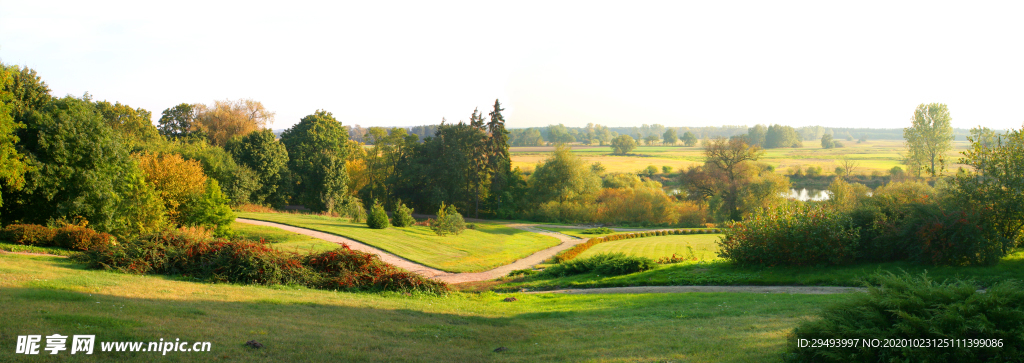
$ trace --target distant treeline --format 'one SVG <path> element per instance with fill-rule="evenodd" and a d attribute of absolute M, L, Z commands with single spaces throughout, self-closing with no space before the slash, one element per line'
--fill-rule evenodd
<path fill-rule="evenodd" d="M 575 143 L 599 145 L 608 145 L 613 138 L 619 135 L 630 135 L 640 142 L 657 139 L 660 144 L 667 131 L 674 130 L 676 135 L 681 136 L 688 132 L 700 139 L 720 137 L 726 138 L 748 134 L 749 130 L 757 126 L 734 125 L 693 127 L 669 127 L 658 124 L 645 125 L 630 127 L 610 127 L 592 124 L 582 127 L 570 127 L 560 124 L 543 127 L 521 128 L 509 129 L 510 146 L 539 146 L 560 143 Z M 803 141 L 818 141 L 825 135 L 832 135 L 832 139 L 849 141 L 858 140 L 903 140 L 903 128 L 846 128 L 815 126 L 793 128 Z M 408 127 L 401 127 L 411 134 L 417 135 L 420 140 L 434 136 L 440 124 Z M 355 141 L 371 144 L 365 137 L 368 128 L 356 125 L 348 127 L 349 137 Z M 954 129 L 954 140 L 964 141 L 969 134 L 969 129 Z M 390 129 L 396 127 L 384 127 Z"/>

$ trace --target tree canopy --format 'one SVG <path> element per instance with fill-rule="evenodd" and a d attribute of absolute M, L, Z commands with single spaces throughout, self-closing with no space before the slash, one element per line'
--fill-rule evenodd
<path fill-rule="evenodd" d="M 335 119 L 330 112 L 319 110 L 303 118 L 299 123 L 288 129 L 281 136 L 281 142 L 285 145 L 289 158 L 289 168 L 294 174 L 294 195 L 298 202 L 310 209 L 317 211 L 336 211 L 349 202 L 347 186 L 349 179 L 345 165 L 347 150 L 348 133 L 339 121 Z"/>
<path fill-rule="evenodd" d="M 904 129 L 904 136 L 908 150 L 907 163 L 912 166 L 921 167 L 934 177 L 944 170 L 946 162 L 944 154 L 952 148 L 953 132 L 951 125 L 951 119 L 948 108 L 944 103 L 920 104 L 915 110 L 912 120 L 912 126 Z"/>

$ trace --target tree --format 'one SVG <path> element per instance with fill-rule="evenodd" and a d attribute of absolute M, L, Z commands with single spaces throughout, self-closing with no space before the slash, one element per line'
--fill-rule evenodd
<path fill-rule="evenodd" d="M 232 155 L 237 164 L 247 167 L 256 173 L 259 187 L 250 194 L 249 201 L 259 204 L 269 204 L 281 207 L 285 202 L 286 197 L 277 192 L 284 176 L 287 172 L 288 155 L 285 145 L 277 140 L 273 132 L 269 129 L 263 129 L 251 133 L 241 138 L 234 138 L 225 146 L 225 150 Z"/>
<path fill-rule="evenodd" d="M 204 132 L 212 144 L 223 147 L 234 136 L 244 136 L 251 132 L 264 128 L 273 121 L 274 113 L 267 110 L 260 102 L 249 99 L 242 99 L 237 101 L 226 100 L 222 101 L 215 101 L 213 107 L 202 107 L 198 113 L 197 122 L 200 130 Z"/>
<path fill-rule="evenodd" d="M 106 101 L 100 101 L 95 104 L 97 109 L 103 117 L 109 127 L 113 129 L 121 136 L 122 140 L 129 148 L 133 148 L 138 145 L 144 143 L 151 142 L 159 138 L 159 133 L 155 126 L 151 123 L 152 113 L 142 108 L 135 108 L 116 102 L 112 104 Z"/>
<path fill-rule="evenodd" d="M 766 142 L 767 128 L 763 125 L 758 124 L 748 129 L 747 138 L 747 142 L 751 145 L 760 147 L 764 147 Z"/>
<path fill-rule="evenodd" d="M 692 133 L 692 132 L 688 131 L 683 134 L 682 139 L 683 142 L 686 147 L 691 147 L 696 145 L 698 140 L 696 136 Z"/>
<path fill-rule="evenodd" d="M 281 141 L 285 146 L 290 159 L 288 164 L 294 180 L 294 191 L 297 201 L 308 208 L 317 211 L 335 212 L 350 202 L 347 188 L 348 176 L 345 166 L 347 155 L 347 147 L 348 133 L 340 122 L 335 119 L 331 113 L 319 109 L 313 114 L 305 116 L 299 123 L 288 129 L 281 136 Z"/>
<path fill-rule="evenodd" d="M 676 133 L 675 129 L 674 129 L 668 128 L 663 135 L 663 143 L 667 145 L 675 145 L 678 141 L 677 133 Z"/>
<path fill-rule="evenodd" d="M 904 129 L 904 136 L 908 150 L 908 163 L 912 165 L 920 165 L 934 177 L 944 170 L 946 162 L 944 154 L 952 148 L 953 132 L 950 122 L 951 118 L 947 106 L 939 103 L 920 104 L 915 111 L 912 120 L 912 126 Z"/>
<path fill-rule="evenodd" d="M 187 226 L 200 226 L 214 229 L 214 235 L 220 237 L 229 237 L 233 234 L 229 225 L 235 221 L 235 215 L 229 206 L 230 202 L 228 198 L 222 193 L 218 183 L 215 179 L 208 179 L 203 194 L 193 195 L 184 206 L 182 216 L 182 225 Z"/>
<path fill-rule="evenodd" d="M 741 204 L 741 193 L 745 192 L 745 187 L 750 184 L 757 171 L 751 162 L 756 161 L 763 153 L 759 147 L 749 145 L 741 138 L 725 139 L 721 137 L 709 140 L 705 144 L 705 164 L 699 168 L 691 168 L 687 173 L 683 174 L 683 182 L 692 196 L 706 201 L 714 197 L 720 197 L 722 201 L 721 209 L 728 218 L 735 221 L 740 219 L 742 215 Z"/>
<path fill-rule="evenodd" d="M 592 200 L 601 187 L 601 179 L 593 172 L 591 165 L 572 153 L 571 149 L 565 146 L 558 146 L 553 154 L 540 165 L 536 169 L 529 179 L 531 193 L 536 203 L 540 204 L 550 201 L 556 201 L 560 203 L 569 202 L 587 202 Z"/>
<path fill-rule="evenodd" d="M 953 180 L 952 187 L 954 198 L 964 209 L 975 211 L 981 215 L 982 219 L 993 225 L 1002 243 L 1002 249 L 1004 253 L 1021 243 L 1024 225 L 1024 173 L 1020 173 L 1024 168 L 1024 130 L 1012 130 L 1003 135 L 997 136 L 994 143 L 986 144 L 985 140 L 979 140 L 969 137 L 971 145 L 964 153 L 959 162 L 973 167 L 975 172 L 964 171 L 957 174 Z"/>
<path fill-rule="evenodd" d="M 459 235 L 466 227 L 464 219 L 461 214 L 458 213 L 456 207 L 450 204 L 446 205 L 442 202 L 437 213 L 437 219 L 430 224 L 430 228 L 439 236 L 444 236 L 448 234 L 452 234 Z"/>
<path fill-rule="evenodd" d="M 634 138 L 627 135 L 620 135 L 612 140 L 611 145 L 614 154 L 621 155 L 625 155 L 636 148 L 637 144 Z"/>
<path fill-rule="evenodd" d="M 16 146 L 21 139 L 14 133 L 25 125 L 16 122 L 13 116 L 14 108 L 12 104 L 15 100 L 12 87 L 14 82 L 14 74 L 18 72 L 18 69 L 0 64 L 0 207 L 3 207 L 3 190 L 9 188 L 15 191 L 20 190 L 25 182 L 24 175 L 29 168 L 24 156 L 17 151 Z"/>
<path fill-rule="evenodd" d="M 146 185 L 141 170 L 99 113 L 89 98 L 67 97 L 50 100 L 41 110 L 29 109 L 25 119 L 25 128 L 18 130 L 18 149 L 22 151 L 30 168 L 26 174 L 24 188 L 11 194 L 11 198 L 4 203 L 2 217 L 4 221 L 43 224 L 49 221 L 79 217 L 86 219 L 94 229 L 124 237 L 155 230 L 163 223 L 160 204 L 151 188 Z"/>
<path fill-rule="evenodd" d="M 205 106 L 198 104 L 194 104 L 182 103 L 171 108 L 166 109 L 162 111 L 162 115 L 159 121 L 159 133 L 169 139 L 177 139 L 189 137 L 193 135 L 202 136 L 200 132 L 197 120 L 199 117 L 199 112 Z"/>
<path fill-rule="evenodd" d="M 505 120 L 501 112 L 504 111 L 497 98 L 489 115 L 487 130 L 490 135 L 488 142 L 487 155 L 487 171 L 491 174 L 490 179 L 489 202 L 487 203 L 496 214 L 508 215 L 515 204 L 514 200 L 521 197 L 510 193 L 517 181 L 512 173 L 511 162 L 509 151 L 509 133 L 505 127 Z"/>
<path fill-rule="evenodd" d="M 789 126 L 783 126 L 775 124 L 766 129 L 763 147 L 766 148 L 798 147 L 802 147 L 802 141 L 799 135 L 795 129 Z"/>
<path fill-rule="evenodd" d="M 390 226 L 390 223 L 386 212 L 383 206 L 378 202 L 374 200 L 373 204 L 368 214 L 366 223 L 369 228 L 374 229 L 385 229 Z"/>
<path fill-rule="evenodd" d="M 184 225 L 183 208 L 195 196 L 205 193 L 208 178 L 203 171 L 200 162 L 193 160 L 187 160 L 178 154 L 166 154 L 162 155 L 147 153 L 134 155 L 145 175 L 145 179 L 154 189 L 162 200 L 169 219 L 177 225 Z"/>
<path fill-rule="evenodd" d="M 850 157 L 843 156 L 838 160 L 839 168 L 841 168 L 844 175 L 844 177 L 848 178 L 852 175 L 859 165 L 856 161 L 849 158 Z"/>
<path fill-rule="evenodd" d="M 833 148 L 835 147 L 835 143 L 832 138 L 832 134 L 824 134 L 821 138 L 821 144 L 822 148 L 829 149 Z"/>

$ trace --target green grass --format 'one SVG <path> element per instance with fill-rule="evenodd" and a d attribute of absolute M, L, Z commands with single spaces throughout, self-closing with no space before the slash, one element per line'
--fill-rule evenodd
<path fill-rule="evenodd" d="M 584 229 L 572 228 L 563 228 L 548 226 L 538 227 L 540 229 L 564 234 L 584 239 L 589 239 L 589 238 L 605 236 L 620 233 L 613 231 L 612 233 L 600 234 L 586 234 L 580 233 Z"/>
<path fill-rule="evenodd" d="M 718 260 L 717 254 L 719 250 L 717 242 L 721 234 L 695 234 L 691 235 L 677 235 L 648 237 L 599 243 L 582 253 L 576 258 L 584 258 L 604 253 L 622 253 L 629 255 L 652 258 L 656 260 L 665 257 L 670 257 L 674 254 L 679 256 L 692 257 L 699 261 L 713 261 Z"/>
<path fill-rule="evenodd" d="M 559 244 L 559 240 L 555 238 L 495 224 L 485 223 L 476 223 L 477 229 L 468 229 L 456 236 L 439 237 L 427 227 L 417 226 L 402 228 L 391 227 L 379 230 L 370 229 L 364 224 L 356 224 L 337 218 L 303 214 L 238 212 L 238 217 L 274 222 L 336 234 L 376 247 L 407 259 L 428 266 L 450 272 L 477 272 L 508 264 L 533 253 Z"/>
<path fill-rule="evenodd" d="M 623 286 L 698 285 L 796 285 L 819 286 L 860 286 L 862 279 L 880 270 L 896 273 L 903 271 L 916 275 L 927 272 L 929 277 L 937 281 L 956 278 L 975 280 L 981 288 L 998 282 L 1008 280 L 1024 281 L 1024 248 L 1004 257 L 996 266 L 960 267 L 951 267 L 918 265 L 902 262 L 862 264 L 846 266 L 816 267 L 741 267 L 725 260 L 709 262 L 688 262 L 661 266 L 653 270 L 627 275 L 609 277 L 587 274 L 555 278 L 541 274 L 521 279 L 508 279 L 494 287 L 497 291 L 517 291 L 523 288 L 541 290 L 564 288 L 610 287 Z"/>
<path fill-rule="evenodd" d="M 339 244 L 328 242 L 301 234 L 285 231 L 281 229 L 273 227 L 253 225 L 237 222 L 232 222 L 231 227 L 237 237 L 256 241 L 263 240 L 271 243 L 274 248 L 285 251 L 296 252 L 302 254 L 332 250 L 340 248 Z"/>
<path fill-rule="evenodd" d="M 101 352 L 98 342 L 93 355 L 76 355 L 74 361 L 247 362 L 365 361 L 410 362 L 556 362 L 577 361 L 600 362 L 777 362 L 787 346 L 786 337 L 798 323 L 812 318 L 823 305 L 846 298 L 842 295 L 738 294 L 725 293 L 568 295 L 474 294 L 455 293 L 443 296 L 330 292 L 289 287 L 271 287 L 200 283 L 156 276 L 141 276 L 89 270 L 61 258 L 0 255 L 0 334 L 3 338 L 0 361 L 45 361 L 68 360 L 68 350 L 52 358 L 47 353 L 29 358 L 14 355 L 15 338 L 20 335 L 95 334 L 97 341 L 210 341 L 212 352 L 127 353 Z M 257 350 L 243 345 L 253 339 L 265 346 Z M 502 302 L 508 295 L 519 299 L 515 302 Z M 497 347 L 506 347 L 508 351 L 493 353 Z"/>

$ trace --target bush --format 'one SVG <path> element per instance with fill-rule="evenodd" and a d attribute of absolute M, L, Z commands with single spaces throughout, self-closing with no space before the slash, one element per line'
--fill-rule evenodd
<path fill-rule="evenodd" d="M 860 227 L 854 227 L 849 215 L 827 207 L 802 205 L 791 205 L 770 209 L 763 209 L 753 215 L 746 221 L 735 223 L 725 233 L 725 237 L 719 241 L 721 250 L 718 256 L 732 260 L 742 265 L 762 265 L 766 266 L 785 265 L 805 266 L 846 264 L 853 262 L 860 238 Z"/>
<path fill-rule="evenodd" d="M 789 337 L 789 361 L 800 362 L 1020 362 L 1024 352 L 1024 290 L 1019 283 L 1010 281 L 997 284 L 980 293 L 971 282 L 957 281 L 937 283 L 924 276 L 914 277 L 907 274 L 897 275 L 887 274 L 873 276 L 876 286 L 870 286 L 867 294 L 855 294 L 824 309 L 820 318 L 806 322 L 797 327 Z M 894 348 L 872 347 L 850 347 L 798 348 L 800 341 L 813 339 L 876 339 L 883 343 L 890 339 L 966 339 L 997 340 L 1002 344 L 991 348 L 939 347 L 910 347 Z"/>
<path fill-rule="evenodd" d="M 601 275 L 613 276 L 640 272 L 652 269 L 657 265 L 654 260 L 645 257 L 629 256 L 622 253 L 615 253 L 611 254 L 600 254 L 586 258 L 563 262 L 545 269 L 544 272 L 553 276 L 564 276 L 594 272 Z"/>
<path fill-rule="evenodd" d="M 443 202 L 438 212 L 438 219 L 434 221 L 430 224 L 430 228 L 439 236 L 444 236 L 448 234 L 453 234 L 457 235 L 467 228 L 462 215 L 458 213 L 454 205 L 447 205 L 447 208 Z"/>
<path fill-rule="evenodd" d="M 599 227 L 595 228 L 591 228 L 582 230 L 578 233 L 585 234 L 608 234 L 613 233 L 615 232 L 611 229 L 606 227 Z"/>
<path fill-rule="evenodd" d="M 217 179 L 208 179 L 204 193 L 192 195 L 182 206 L 180 220 L 182 226 L 199 226 L 213 229 L 216 236 L 223 237 L 230 237 L 232 233 L 229 225 L 235 220 L 235 215 L 229 205 L 229 200 L 222 192 Z"/>
<path fill-rule="evenodd" d="M 367 220 L 367 224 L 369 228 L 374 229 L 385 229 L 390 226 L 390 223 L 387 214 L 382 205 L 381 205 L 375 200 L 368 214 Z"/>
<path fill-rule="evenodd" d="M 417 221 L 412 217 L 413 209 L 408 208 L 405 204 L 400 203 L 394 212 L 394 226 L 399 227 L 408 227 L 414 225 Z"/>
<path fill-rule="evenodd" d="M 57 231 L 45 226 L 30 224 L 12 224 L 3 228 L 2 232 L 0 232 L 0 239 L 17 244 L 31 246 L 53 246 L 53 241 Z"/>
<path fill-rule="evenodd" d="M 86 251 L 94 249 L 104 249 L 109 246 L 116 244 L 114 237 L 108 233 L 98 232 L 81 225 L 67 224 L 55 230 L 55 234 L 53 240 L 53 246 L 80 251 Z"/>

